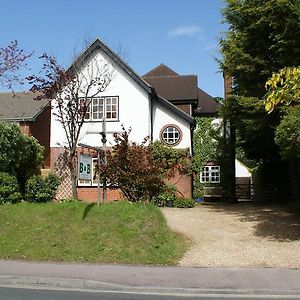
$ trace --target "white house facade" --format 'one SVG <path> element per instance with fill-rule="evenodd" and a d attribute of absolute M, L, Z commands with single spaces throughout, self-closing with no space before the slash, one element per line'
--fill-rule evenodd
<path fill-rule="evenodd" d="M 107 147 L 112 147 L 114 143 L 113 134 L 122 131 L 122 125 L 126 129 L 131 128 L 130 141 L 140 143 L 147 137 L 152 141 L 160 140 L 170 146 L 180 149 L 187 148 L 192 152 L 192 141 L 191 134 L 193 127 L 193 117 L 184 112 L 168 101 L 157 94 L 154 88 L 138 75 L 111 50 L 98 39 L 81 55 L 84 57 L 80 72 L 85 76 L 92 75 L 87 73 L 94 69 L 107 67 L 110 70 L 112 78 L 110 83 L 104 90 L 93 97 L 80 134 L 79 143 L 101 148 L 101 137 L 98 133 L 102 131 L 102 122 L 103 116 L 105 116 L 107 136 Z M 63 146 L 66 142 L 65 134 L 61 124 L 56 118 L 55 111 L 53 107 L 51 117 L 51 130 L 50 139 L 51 165 L 53 169 L 59 154 L 63 151 Z M 78 182 L 78 196 L 83 200 L 95 201 L 97 196 L 97 190 L 94 183 L 88 182 Z M 178 180 L 179 189 L 183 190 L 184 197 L 192 197 L 192 180 L 187 177 Z M 108 193 L 108 200 L 116 200 L 123 197 L 114 190 Z M 65 198 L 71 195 L 70 185 L 65 182 L 64 189 L 61 197 Z"/>

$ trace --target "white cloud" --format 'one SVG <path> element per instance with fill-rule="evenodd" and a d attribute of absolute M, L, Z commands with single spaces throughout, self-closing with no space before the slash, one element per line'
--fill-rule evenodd
<path fill-rule="evenodd" d="M 197 34 L 198 34 L 203 31 L 202 28 L 196 25 L 192 25 L 190 26 L 181 26 L 174 29 L 170 31 L 169 30 L 168 36 L 172 38 L 172 37 L 185 36 L 193 36 Z"/>

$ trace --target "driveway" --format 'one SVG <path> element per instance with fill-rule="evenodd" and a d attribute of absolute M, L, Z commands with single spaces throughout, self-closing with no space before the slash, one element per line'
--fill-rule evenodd
<path fill-rule="evenodd" d="M 206 205 L 202 205 L 190 209 L 162 208 L 162 211 L 166 218 L 169 225 L 173 230 L 185 234 L 191 241 L 191 246 L 180 262 L 180 266 L 223 267 L 270 267 L 293 268 L 300 269 L 300 217 L 284 210 L 284 208 L 279 206 L 247 202 L 241 202 L 237 204 L 225 204 L 221 203 Z"/>

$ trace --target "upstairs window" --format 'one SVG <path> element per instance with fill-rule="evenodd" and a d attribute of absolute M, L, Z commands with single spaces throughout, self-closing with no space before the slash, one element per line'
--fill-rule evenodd
<path fill-rule="evenodd" d="M 202 172 L 200 174 L 200 182 L 203 183 L 220 183 L 220 166 L 205 166 L 202 168 Z"/>
<path fill-rule="evenodd" d="M 94 97 L 90 102 L 90 103 L 87 108 L 85 115 L 85 120 L 90 121 L 101 121 L 105 115 L 107 121 L 111 121 L 118 120 L 118 97 Z"/>
<path fill-rule="evenodd" d="M 179 144 L 182 138 L 182 133 L 179 127 L 175 125 L 168 125 L 164 127 L 163 127 L 161 131 L 161 140 L 166 144 L 170 146 L 175 146 Z"/>

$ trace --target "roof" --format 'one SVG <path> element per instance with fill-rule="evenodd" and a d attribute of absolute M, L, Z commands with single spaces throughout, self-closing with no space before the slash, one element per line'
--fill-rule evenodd
<path fill-rule="evenodd" d="M 196 114 L 215 114 L 218 110 L 220 103 L 212 97 L 197 86 L 197 75 L 180 75 L 164 64 L 160 64 L 160 65 L 150 71 L 143 76 L 143 79 L 153 86 L 159 95 L 164 98 L 175 103 L 181 103 L 195 101 L 197 105 L 197 109 L 195 111 Z"/>
<path fill-rule="evenodd" d="M 194 119 L 189 116 L 174 105 L 170 104 L 168 100 L 164 99 L 164 97 L 158 97 L 156 89 L 152 85 L 147 82 L 140 76 L 129 66 L 115 53 L 106 45 L 98 39 L 96 39 L 77 59 L 73 65 L 68 69 L 72 71 L 72 67 L 78 65 L 80 66 L 87 59 L 88 59 L 93 52 L 98 49 L 102 50 L 106 54 L 122 69 L 134 80 L 149 94 L 159 102 L 170 109 L 170 110 L 190 123 L 194 123 Z M 175 72 L 170 69 L 170 71 Z"/>
<path fill-rule="evenodd" d="M 208 94 L 202 90 L 203 89 L 198 88 L 198 102 L 196 112 L 196 114 L 215 114 L 218 110 L 221 104 Z"/>
<path fill-rule="evenodd" d="M 155 88 L 157 94 L 171 101 L 176 100 L 197 100 L 198 96 L 197 91 L 197 77 L 194 75 L 189 75 L 185 76 L 167 76 L 159 77 L 161 76 L 153 77 L 143 77 L 149 84 Z"/>
<path fill-rule="evenodd" d="M 27 92 L 28 93 L 0 93 L 0 120 L 11 121 L 34 121 L 39 114 L 46 108 L 48 104 L 48 100 L 44 99 L 40 100 L 35 100 L 37 93 Z"/>
<path fill-rule="evenodd" d="M 144 89 L 149 93 L 151 93 L 152 89 L 152 87 L 141 78 L 133 69 L 120 58 L 117 54 L 101 41 L 97 38 L 77 59 L 74 64 L 73 63 L 69 69 L 70 71 L 74 65 L 82 65 L 86 59 L 88 59 L 93 52 L 98 49 L 100 49 L 109 57 L 131 77 Z"/>

